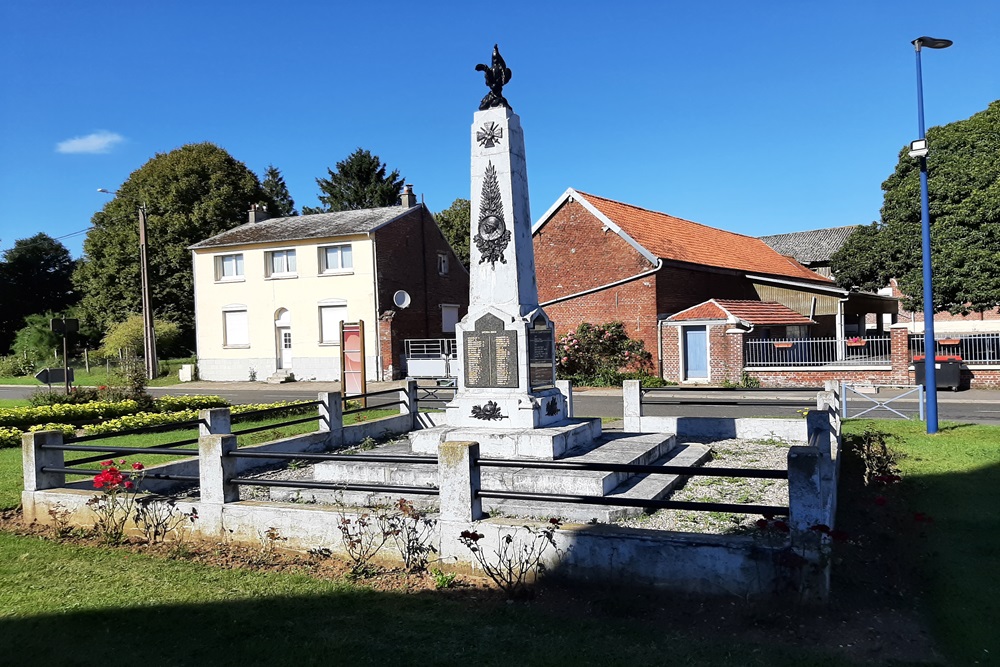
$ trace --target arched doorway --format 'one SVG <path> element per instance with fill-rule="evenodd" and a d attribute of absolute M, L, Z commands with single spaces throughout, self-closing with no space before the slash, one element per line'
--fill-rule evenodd
<path fill-rule="evenodd" d="M 290 312 L 286 309 L 282 308 L 275 312 L 276 368 L 287 370 L 292 368 L 292 344 L 291 321 Z"/>

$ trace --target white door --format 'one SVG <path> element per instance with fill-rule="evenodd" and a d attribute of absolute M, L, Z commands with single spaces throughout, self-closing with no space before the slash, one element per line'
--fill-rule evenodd
<path fill-rule="evenodd" d="M 277 355 L 276 353 L 276 365 L 278 369 L 290 369 L 292 366 L 292 350 L 291 321 L 290 312 L 286 309 L 282 308 L 277 311 L 275 315 L 276 339 Z"/>
<path fill-rule="evenodd" d="M 281 327 L 277 329 L 279 350 L 278 361 L 278 368 L 283 369 L 290 369 L 292 366 L 292 340 L 290 327 Z"/>

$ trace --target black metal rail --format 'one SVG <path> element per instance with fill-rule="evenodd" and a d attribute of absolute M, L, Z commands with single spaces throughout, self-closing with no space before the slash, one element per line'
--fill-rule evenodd
<path fill-rule="evenodd" d="M 189 456 L 198 454 L 198 450 L 192 449 L 185 449 L 162 447 L 151 447 L 147 448 L 137 447 L 117 447 L 109 448 L 84 445 L 70 444 L 63 444 L 59 445 L 41 445 L 42 449 L 70 451 L 99 452 L 103 452 L 106 454 L 99 458 L 107 458 L 112 451 L 117 453 L 130 454 L 136 453 L 160 455 L 182 455 Z"/>
<path fill-rule="evenodd" d="M 352 400 L 358 400 L 382 395 L 397 394 L 401 391 L 405 391 L 405 388 L 396 388 L 394 389 L 389 389 L 348 396 L 342 396 L 341 401 L 345 403 Z"/>
<path fill-rule="evenodd" d="M 625 464 L 585 462 L 524 460 L 479 459 L 477 464 L 484 467 L 525 468 L 549 470 L 582 470 L 604 472 L 622 472 L 636 474 L 669 474 L 691 476 L 704 476 L 776 479 L 788 479 L 787 470 L 743 468 L 696 468 L 684 466 Z"/>
<path fill-rule="evenodd" d="M 107 449 L 104 454 L 66 461 L 64 465 L 80 465 L 97 461 L 110 457 L 118 456 L 120 454 L 130 452 L 125 452 L 118 449 Z M 191 444 L 197 444 L 200 440 L 197 438 L 160 444 L 158 447 L 163 448 L 171 448 Z M 183 450 L 197 456 L 198 449 L 191 449 L 189 450 Z M 143 451 L 149 451 L 149 448 Z"/>
<path fill-rule="evenodd" d="M 293 453 L 287 452 L 252 452 L 237 450 L 228 453 L 227 455 L 236 458 L 261 459 L 272 459 L 318 461 L 346 461 L 392 463 L 412 463 L 437 465 L 438 459 L 434 456 L 405 456 L 354 454 Z"/>
<path fill-rule="evenodd" d="M 238 430 L 232 430 L 232 435 L 241 435 L 268 430 L 271 430 L 300 423 L 313 422 L 317 421 L 319 417 L 313 416 L 306 417 L 292 420 L 288 420 L 272 424 Z"/>
<path fill-rule="evenodd" d="M 73 438 L 72 442 L 84 442 L 130 435 L 149 433 L 155 433 L 175 430 L 179 430 L 204 424 L 203 420 L 197 419 L 181 422 L 128 429 L 113 432 L 88 435 Z"/>
<path fill-rule="evenodd" d="M 595 496 L 492 491 L 482 490 L 475 495 L 480 498 L 504 499 L 573 504 L 589 504 L 607 506 L 636 507 L 654 509 L 676 509 L 702 511 L 713 511 L 752 514 L 788 515 L 789 507 L 764 505 L 659 500 Z"/>
<path fill-rule="evenodd" d="M 403 405 L 407 402 L 400 400 L 387 403 L 380 403 L 376 405 L 371 405 L 367 407 L 351 409 L 342 411 L 342 415 L 346 415 L 359 413 L 374 410 L 384 409 L 398 405 Z"/>
<path fill-rule="evenodd" d="M 239 414 L 231 415 L 231 419 L 245 420 L 251 418 L 283 411 L 312 407 L 320 405 L 320 401 L 313 401 L 297 403 L 245 412 Z"/>
<path fill-rule="evenodd" d="M 315 482 L 291 480 L 277 480 L 236 477 L 229 479 L 229 483 L 239 485 L 313 489 L 337 491 L 358 491 L 374 493 L 383 493 L 439 496 L 439 489 L 432 487 L 419 487 L 361 484 L 345 484 L 333 482 Z"/>
<path fill-rule="evenodd" d="M 169 481 L 196 482 L 200 482 L 200 477 L 196 475 L 176 475 L 143 471 L 143 479 L 151 479 Z M 84 476 L 95 476 L 100 474 L 102 470 L 85 470 L 70 468 L 42 467 L 40 471 L 48 473 L 59 473 Z M 129 477 L 135 476 L 140 473 L 123 470 L 122 475 Z"/>

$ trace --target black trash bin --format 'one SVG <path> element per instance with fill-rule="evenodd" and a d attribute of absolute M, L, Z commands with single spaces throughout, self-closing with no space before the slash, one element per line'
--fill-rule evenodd
<path fill-rule="evenodd" d="M 935 359 L 936 384 L 937 388 L 948 388 L 954 391 L 958 391 L 960 386 L 962 357 L 958 355 L 938 355 Z M 915 384 L 926 385 L 925 378 L 925 355 L 914 355 Z"/>

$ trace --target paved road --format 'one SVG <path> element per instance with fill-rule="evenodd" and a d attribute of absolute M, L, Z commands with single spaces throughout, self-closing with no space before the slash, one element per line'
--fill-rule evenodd
<path fill-rule="evenodd" d="M 646 406 L 645 412 L 652 415 L 749 417 L 780 416 L 794 417 L 801 406 L 782 404 L 791 401 L 801 401 L 805 395 L 767 392 L 720 394 L 686 389 L 681 396 L 690 402 L 698 399 L 721 400 L 747 398 L 757 401 L 770 401 L 767 405 L 738 406 L 734 405 L 710 405 L 659 404 Z M 293 383 L 278 385 L 259 383 L 217 383 L 197 382 L 149 390 L 153 395 L 176 394 L 218 394 L 234 403 L 268 402 L 280 400 L 313 400 L 319 391 L 337 391 L 338 383 Z M 939 392 L 939 419 L 951 421 L 1000 424 L 1000 391 L 970 390 L 957 393 Z M 591 389 L 574 392 L 575 414 L 583 416 L 622 417 L 622 402 L 620 389 Z M 866 397 L 852 392 L 848 394 L 849 416 L 855 416 L 864 409 L 876 408 L 863 416 L 875 418 L 895 418 L 894 414 L 883 408 L 877 408 L 876 402 L 885 402 L 902 392 L 896 390 L 882 390 L 879 394 Z M 37 388 L 28 386 L 0 386 L 0 398 L 26 398 Z M 917 403 L 915 394 L 894 400 L 888 405 L 908 415 L 916 415 Z M 369 385 L 370 392 L 389 388 L 399 383 L 374 383 Z M 672 394 L 650 394 L 653 400 L 672 400 L 676 395 Z M 396 399 L 387 397 L 371 401 L 375 403 Z"/>

